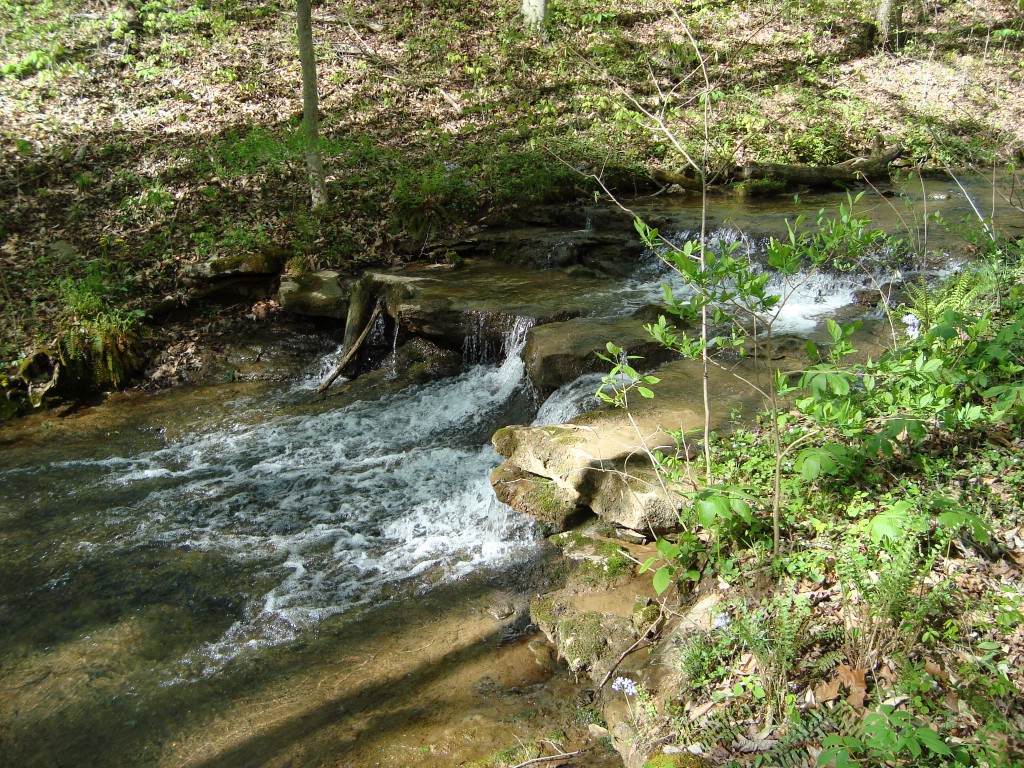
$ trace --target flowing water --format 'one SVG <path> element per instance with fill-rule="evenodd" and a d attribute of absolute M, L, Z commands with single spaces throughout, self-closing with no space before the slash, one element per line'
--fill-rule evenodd
<path fill-rule="evenodd" d="M 528 643 L 526 601 L 558 576 L 548 551 L 524 518 L 495 501 L 487 476 L 498 460 L 488 442 L 494 429 L 508 423 L 560 423 L 591 407 L 600 376 L 585 377 L 558 390 L 538 411 L 519 356 L 529 323 L 510 324 L 500 351 L 471 336 L 463 351 L 472 365 L 457 376 L 341 407 L 309 398 L 335 358 L 310 356 L 288 382 L 233 383 L 110 399 L 108 404 L 65 419 L 43 415 L 6 427 L 0 437 L 0 766 L 454 765 L 571 723 L 573 684 Z M 780 332 L 808 334 L 872 280 L 823 274 L 801 282 L 778 322 Z M 624 315 L 661 297 L 661 281 L 671 277 L 652 253 L 630 279 L 607 287 L 592 303 L 593 316 Z M 742 224 L 718 227 L 718 238 L 741 238 Z M 397 339 L 382 327 L 380 346 L 393 349 Z"/>
<path fill-rule="evenodd" d="M 487 440 L 499 425 L 530 420 L 535 409 L 519 355 L 529 324 L 522 321 L 509 328 L 503 360 L 473 365 L 461 375 L 339 409 L 308 403 L 309 377 L 300 376 L 292 386 L 238 385 L 174 392 L 121 405 L 133 415 L 124 422 L 95 423 L 66 440 L 45 431 L 63 429 L 50 421 L 22 424 L 0 455 L 3 598 L 3 648 L 0 750 L 24 765 L 38 752 L 44 765 L 110 764 L 106 747 L 91 755 L 86 745 L 99 734 L 107 747 L 124 739 L 159 743 L 167 722 L 147 736 L 138 733 L 140 719 L 154 727 L 162 717 L 155 708 L 207 698 L 191 688 L 217 689 L 238 676 L 238 669 L 314 641 L 335 616 L 350 626 L 388 600 L 413 616 L 417 596 L 472 574 L 495 574 L 515 561 L 519 570 L 540 552 L 528 520 L 495 501 L 487 476 L 498 460 Z M 115 764 L 148 763 L 128 750 Z M 97 735 L 91 707 L 106 711 Z M 54 727 L 54 718 L 67 719 L 73 735 Z"/>

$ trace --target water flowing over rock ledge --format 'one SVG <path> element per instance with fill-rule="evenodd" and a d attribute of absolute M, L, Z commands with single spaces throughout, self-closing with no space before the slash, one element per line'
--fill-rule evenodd
<path fill-rule="evenodd" d="M 508 426 L 495 433 L 492 444 L 505 461 L 490 478 L 498 498 L 519 511 L 533 515 L 553 531 L 564 530 L 587 509 L 627 534 L 646 538 L 678 528 L 679 491 L 693 489 L 695 482 L 684 488 L 666 486 L 654 471 L 649 455 L 653 450 L 693 452 L 704 421 L 701 403 L 701 376 L 698 362 L 678 359 L 655 369 L 661 382 L 655 386 L 656 398 L 631 400 L 630 412 L 604 407 L 587 412 L 560 426 Z M 759 396 L 735 376 L 762 377 L 752 361 L 734 361 L 732 370 L 710 369 L 710 389 L 716 397 L 712 409 L 713 426 L 725 425 L 732 410 L 760 407 Z M 689 445 L 679 446 L 667 430 L 691 435 Z"/>

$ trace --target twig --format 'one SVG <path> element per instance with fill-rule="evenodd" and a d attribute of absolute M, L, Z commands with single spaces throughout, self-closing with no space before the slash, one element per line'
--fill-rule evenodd
<path fill-rule="evenodd" d="M 642 643 L 649 642 L 648 638 L 648 634 L 655 629 L 660 622 L 664 619 L 664 604 L 659 604 L 659 615 L 655 621 L 643 632 L 638 640 L 624 652 L 620 656 L 606 674 L 597 689 L 600 692 L 625 658 L 640 647 Z"/>
<path fill-rule="evenodd" d="M 588 749 L 582 749 L 575 752 L 567 753 L 562 753 L 550 756 L 531 759 L 512 767 L 513 768 L 524 768 L 528 766 L 568 759 L 584 754 Z"/>
<path fill-rule="evenodd" d="M 462 115 L 464 110 L 462 106 L 456 98 L 448 93 L 442 87 L 437 87 L 437 90 L 442 97 L 455 111 L 458 115 Z"/>

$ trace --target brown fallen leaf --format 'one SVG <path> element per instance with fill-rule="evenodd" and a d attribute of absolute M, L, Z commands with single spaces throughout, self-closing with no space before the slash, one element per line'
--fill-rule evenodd
<path fill-rule="evenodd" d="M 839 697 L 840 680 L 837 677 L 830 682 L 821 684 L 815 687 L 813 694 L 818 703 L 824 703 L 832 701 Z"/>
<path fill-rule="evenodd" d="M 705 715 L 715 706 L 716 702 L 711 701 L 696 707 L 690 711 L 689 716 L 690 721 L 694 722 Z"/>
<path fill-rule="evenodd" d="M 866 669 L 855 669 L 845 664 L 840 664 L 836 669 L 838 682 L 849 691 L 846 701 L 855 708 L 863 708 L 866 695 Z"/>
<path fill-rule="evenodd" d="M 937 664 L 932 661 L 926 661 L 924 669 L 928 674 L 937 679 L 944 682 L 947 680 L 947 676 L 944 670 Z"/>

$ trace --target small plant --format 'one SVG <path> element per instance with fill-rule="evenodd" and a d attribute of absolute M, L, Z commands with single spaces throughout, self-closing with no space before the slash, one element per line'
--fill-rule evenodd
<path fill-rule="evenodd" d="M 942 736 L 927 725 L 916 723 L 913 711 L 900 710 L 890 705 L 883 705 L 878 710 L 868 713 L 860 723 L 853 719 L 843 732 L 828 736 L 821 742 L 824 748 L 818 758 L 817 765 L 844 768 L 848 766 L 873 766 L 895 761 L 900 764 L 907 760 L 916 766 L 944 766 L 953 763 L 964 765 L 972 764 L 966 751 L 961 746 L 955 753 Z"/>
<path fill-rule="evenodd" d="M 120 304 L 126 297 L 128 287 L 113 269 L 101 262 L 93 262 L 81 280 L 66 278 L 58 283 L 57 292 L 61 307 L 61 318 L 56 343 L 59 359 L 64 366 L 75 372 L 77 378 L 100 385 L 119 387 L 143 365 L 140 344 L 144 328 L 145 313 L 138 309 L 129 309 Z"/>

